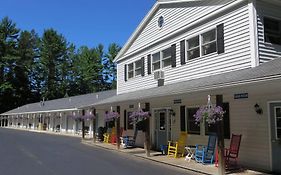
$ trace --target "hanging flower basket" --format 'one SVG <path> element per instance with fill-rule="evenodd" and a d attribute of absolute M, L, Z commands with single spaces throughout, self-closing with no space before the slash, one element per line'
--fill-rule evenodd
<path fill-rule="evenodd" d="M 105 115 L 105 122 L 108 122 L 113 121 L 121 116 L 119 114 L 118 112 L 106 112 Z"/>
<path fill-rule="evenodd" d="M 208 96 L 208 104 L 200 107 L 194 115 L 195 121 L 196 124 L 200 124 L 200 122 L 205 121 L 209 124 L 208 125 L 216 124 L 218 122 L 223 120 L 223 117 L 225 112 L 221 106 L 214 106 L 212 105 L 210 100 L 210 96 Z"/>
<path fill-rule="evenodd" d="M 133 112 L 132 113 L 129 117 L 130 121 L 132 121 L 131 124 L 136 124 L 145 120 L 151 116 L 152 115 L 148 112 L 145 112 L 141 109 L 138 110 Z"/>
<path fill-rule="evenodd" d="M 85 115 L 81 116 L 81 119 L 86 120 L 91 120 L 95 119 L 95 115 L 91 113 L 86 113 Z"/>

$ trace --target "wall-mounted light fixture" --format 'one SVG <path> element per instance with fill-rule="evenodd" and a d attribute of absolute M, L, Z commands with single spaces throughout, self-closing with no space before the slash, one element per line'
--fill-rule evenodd
<path fill-rule="evenodd" d="M 260 105 L 256 103 L 254 106 L 255 110 L 257 114 L 262 114 L 263 112 L 262 108 L 259 106 Z"/>

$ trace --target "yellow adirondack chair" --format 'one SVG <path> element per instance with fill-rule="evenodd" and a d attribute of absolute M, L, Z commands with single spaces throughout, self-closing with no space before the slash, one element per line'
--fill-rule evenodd
<path fill-rule="evenodd" d="M 188 136 L 187 132 L 182 132 L 181 131 L 180 136 L 177 142 L 168 141 L 168 156 L 173 155 L 175 159 L 176 158 L 177 158 L 179 154 L 182 158 L 184 156 L 185 148 L 187 137 Z"/>
<path fill-rule="evenodd" d="M 114 130 L 116 130 L 114 126 L 111 130 L 111 132 L 106 133 L 102 136 L 104 136 L 104 143 L 110 143 L 111 139 L 111 137 L 116 131 Z"/>

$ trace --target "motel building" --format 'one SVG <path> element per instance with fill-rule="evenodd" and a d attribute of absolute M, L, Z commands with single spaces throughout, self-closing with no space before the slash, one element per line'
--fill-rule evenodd
<path fill-rule="evenodd" d="M 193 116 L 201 105 L 207 105 L 207 96 L 210 95 L 212 104 L 216 104 L 216 96 L 221 95 L 223 99 L 222 107 L 226 112 L 224 116 L 224 135 L 226 148 L 230 143 L 231 134 L 241 134 L 242 138 L 239 153 L 238 164 L 260 170 L 281 173 L 280 163 L 281 159 L 281 57 L 281 1 L 275 0 L 210 0 L 206 1 L 198 0 L 158 0 L 133 33 L 115 59 L 117 66 L 117 90 L 113 93 L 103 92 L 107 97 L 96 99 L 94 94 L 92 101 L 86 101 L 74 107 L 61 110 L 60 105 L 56 105 L 46 113 L 40 112 L 31 114 L 11 111 L 1 114 L 3 124 L 8 119 L 8 127 L 30 127 L 35 128 L 40 119 L 49 121 L 48 129 L 52 130 L 57 123 L 61 123 L 61 131 L 74 132 L 77 127 L 69 117 L 74 111 L 79 112 L 95 109 L 98 117 L 97 127 L 105 125 L 104 119 L 104 112 L 112 110 L 120 112 L 120 126 L 126 135 L 133 135 L 134 129 L 128 116 L 139 108 L 148 109 L 151 114 L 150 121 L 150 134 L 152 149 L 159 150 L 161 145 L 167 144 L 169 140 L 177 140 L 181 132 L 188 132 L 186 145 L 207 144 L 209 134 L 213 131 L 206 123 L 196 124 Z M 143 147 L 144 139 L 144 132 L 139 129 L 135 145 Z M 31 126 L 24 124 L 33 121 Z M 31 107 L 35 105 L 26 105 L 25 108 Z M 93 128 L 90 121 L 89 127 Z"/>

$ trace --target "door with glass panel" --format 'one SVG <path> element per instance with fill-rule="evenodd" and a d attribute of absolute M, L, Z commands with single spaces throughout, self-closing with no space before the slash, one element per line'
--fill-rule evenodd
<path fill-rule="evenodd" d="M 271 136 L 272 154 L 272 168 L 273 172 L 277 173 L 281 173 L 281 168 L 280 164 L 281 160 L 281 121 L 281 102 L 277 103 L 270 103 L 270 120 Z"/>
<path fill-rule="evenodd" d="M 154 120 L 155 128 L 155 148 L 159 150 L 161 145 L 167 145 L 168 140 L 171 138 L 171 118 L 169 114 L 167 109 L 162 109 L 160 110 L 155 110 L 154 112 L 155 122 Z"/>

